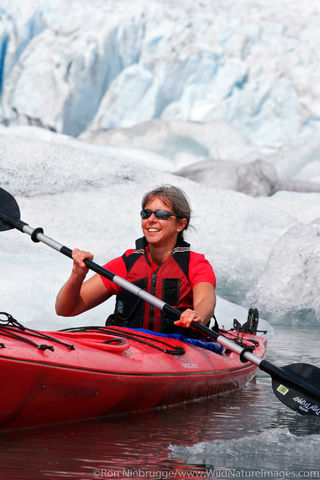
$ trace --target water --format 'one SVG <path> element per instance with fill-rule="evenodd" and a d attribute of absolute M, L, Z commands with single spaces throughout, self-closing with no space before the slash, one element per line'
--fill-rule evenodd
<path fill-rule="evenodd" d="M 240 391 L 167 409 L 144 413 L 6 433 L 0 434 L 0 479 L 55 479 L 70 478 L 81 479 L 104 478 L 235 478 L 280 478 L 297 477 L 301 471 L 304 478 L 320 478 L 320 419 L 300 416 L 285 407 L 273 394 L 269 376 L 259 371 L 256 380 Z M 276 328 L 275 336 L 269 341 L 268 360 L 281 365 L 297 362 L 304 362 L 320 365 L 319 343 L 320 339 L 320 330 L 299 330 Z"/>

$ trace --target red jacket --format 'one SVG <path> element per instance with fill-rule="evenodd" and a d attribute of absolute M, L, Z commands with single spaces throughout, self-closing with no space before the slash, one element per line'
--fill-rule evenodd
<path fill-rule="evenodd" d="M 193 308 L 193 299 L 192 288 L 188 276 L 190 252 L 190 245 L 185 242 L 178 242 L 167 262 L 158 267 L 156 271 L 153 270 L 146 254 L 146 242 L 144 238 L 136 240 L 136 250 L 132 253 L 125 252 L 122 257 L 126 265 L 127 272 L 126 280 L 137 285 L 153 295 L 161 299 L 166 303 L 177 308 L 182 311 L 188 308 Z M 134 328 L 143 328 L 159 332 L 169 333 L 172 332 L 185 334 L 186 329 L 190 337 L 191 330 L 174 326 L 173 320 L 171 320 L 159 309 L 153 306 L 131 293 L 121 288 L 116 298 L 116 305 L 114 313 L 107 319 L 107 324 L 127 326 Z"/>

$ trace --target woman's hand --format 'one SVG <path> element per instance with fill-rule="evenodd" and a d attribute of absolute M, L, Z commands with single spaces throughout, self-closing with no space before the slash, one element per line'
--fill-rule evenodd
<path fill-rule="evenodd" d="M 87 274 L 89 269 L 88 268 L 84 262 L 86 259 L 93 260 L 93 254 L 89 252 L 80 250 L 76 248 L 72 251 L 72 257 L 74 262 L 73 265 L 72 273 L 79 277 L 80 277 L 84 278 Z"/>
<path fill-rule="evenodd" d="M 201 282 L 195 286 L 193 290 L 193 296 L 194 298 L 193 303 L 194 309 L 186 309 L 181 315 L 179 320 L 174 322 L 175 325 L 183 327 L 190 327 L 192 321 L 203 324 L 204 325 L 208 325 L 213 315 L 216 301 L 215 291 L 214 287 L 211 283 L 205 282 Z"/>
<path fill-rule="evenodd" d="M 200 315 L 194 310 L 190 309 L 186 309 L 181 315 L 179 320 L 178 320 L 173 323 L 177 326 L 189 328 L 191 326 L 191 322 L 193 321 L 198 323 L 202 323 L 202 319 Z"/>
<path fill-rule="evenodd" d="M 84 312 L 98 305 L 107 299 L 112 295 L 106 288 L 99 275 L 97 274 L 85 281 L 83 281 L 88 271 L 85 261 L 87 259 L 92 260 L 93 256 L 90 252 L 82 251 L 78 249 L 74 249 L 72 253 L 73 263 L 72 273 L 67 281 L 62 287 L 58 293 L 55 306 L 57 315 L 68 316 L 73 316 Z"/>

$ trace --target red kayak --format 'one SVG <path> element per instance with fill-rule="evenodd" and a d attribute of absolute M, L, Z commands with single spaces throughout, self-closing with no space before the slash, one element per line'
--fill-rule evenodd
<path fill-rule="evenodd" d="M 45 332 L 32 330 L 11 324 L 0 326 L 0 381 L 2 393 L 0 401 L 0 430 L 30 427 L 144 410 L 175 404 L 243 387 L 254 377 L 258 367 L 250 362 L 241 362 L 238 354 L 224 349 L 220 354 L 175 338 L 168 338 L 147 332 L 117 327 L 92 327 L 77 329 L 73 331 Z M 251 334 L 243 334 L 242 343 L 254 349 L 254 355 L 263 358 L 267 340 Z M 237 332 L 223 333 L 228 339 L 235 339 Z"/>

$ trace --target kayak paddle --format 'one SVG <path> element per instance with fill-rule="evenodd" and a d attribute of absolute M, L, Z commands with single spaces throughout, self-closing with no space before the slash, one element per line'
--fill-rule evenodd
<path fill-rule="evenodd" d="M 313 365 L 302 363 L 287 365 L 281 368 L 255 355 L 249 347 L 244 347 L 235 343 L 226 337 L 196 322 L 192 322 L 191 327 L 204 335 L 213 339 L 228 349 L 238 354 L 243 362 L 249 361 L 271 376 L 273 390 L 278 399 L 288 407 L 302 415 L 313 415 L 320 416 L 320 368 Z M 72 259 L 72 250 L 44 234 L 42 228 L 33 228 L 26 223 L 20 220 L 20 212 L 18 204 L 12 195 L 0 188 L 0 232 L 14 228 L 29 235 L 34 242 L 41 242 L 67 256 Z M 86 258 L 85 263 L 88 268 L 108 279 L 158 308 L 171 317 L 179 319 L 181 312 L 163 301 L 90 260 Z"/>

